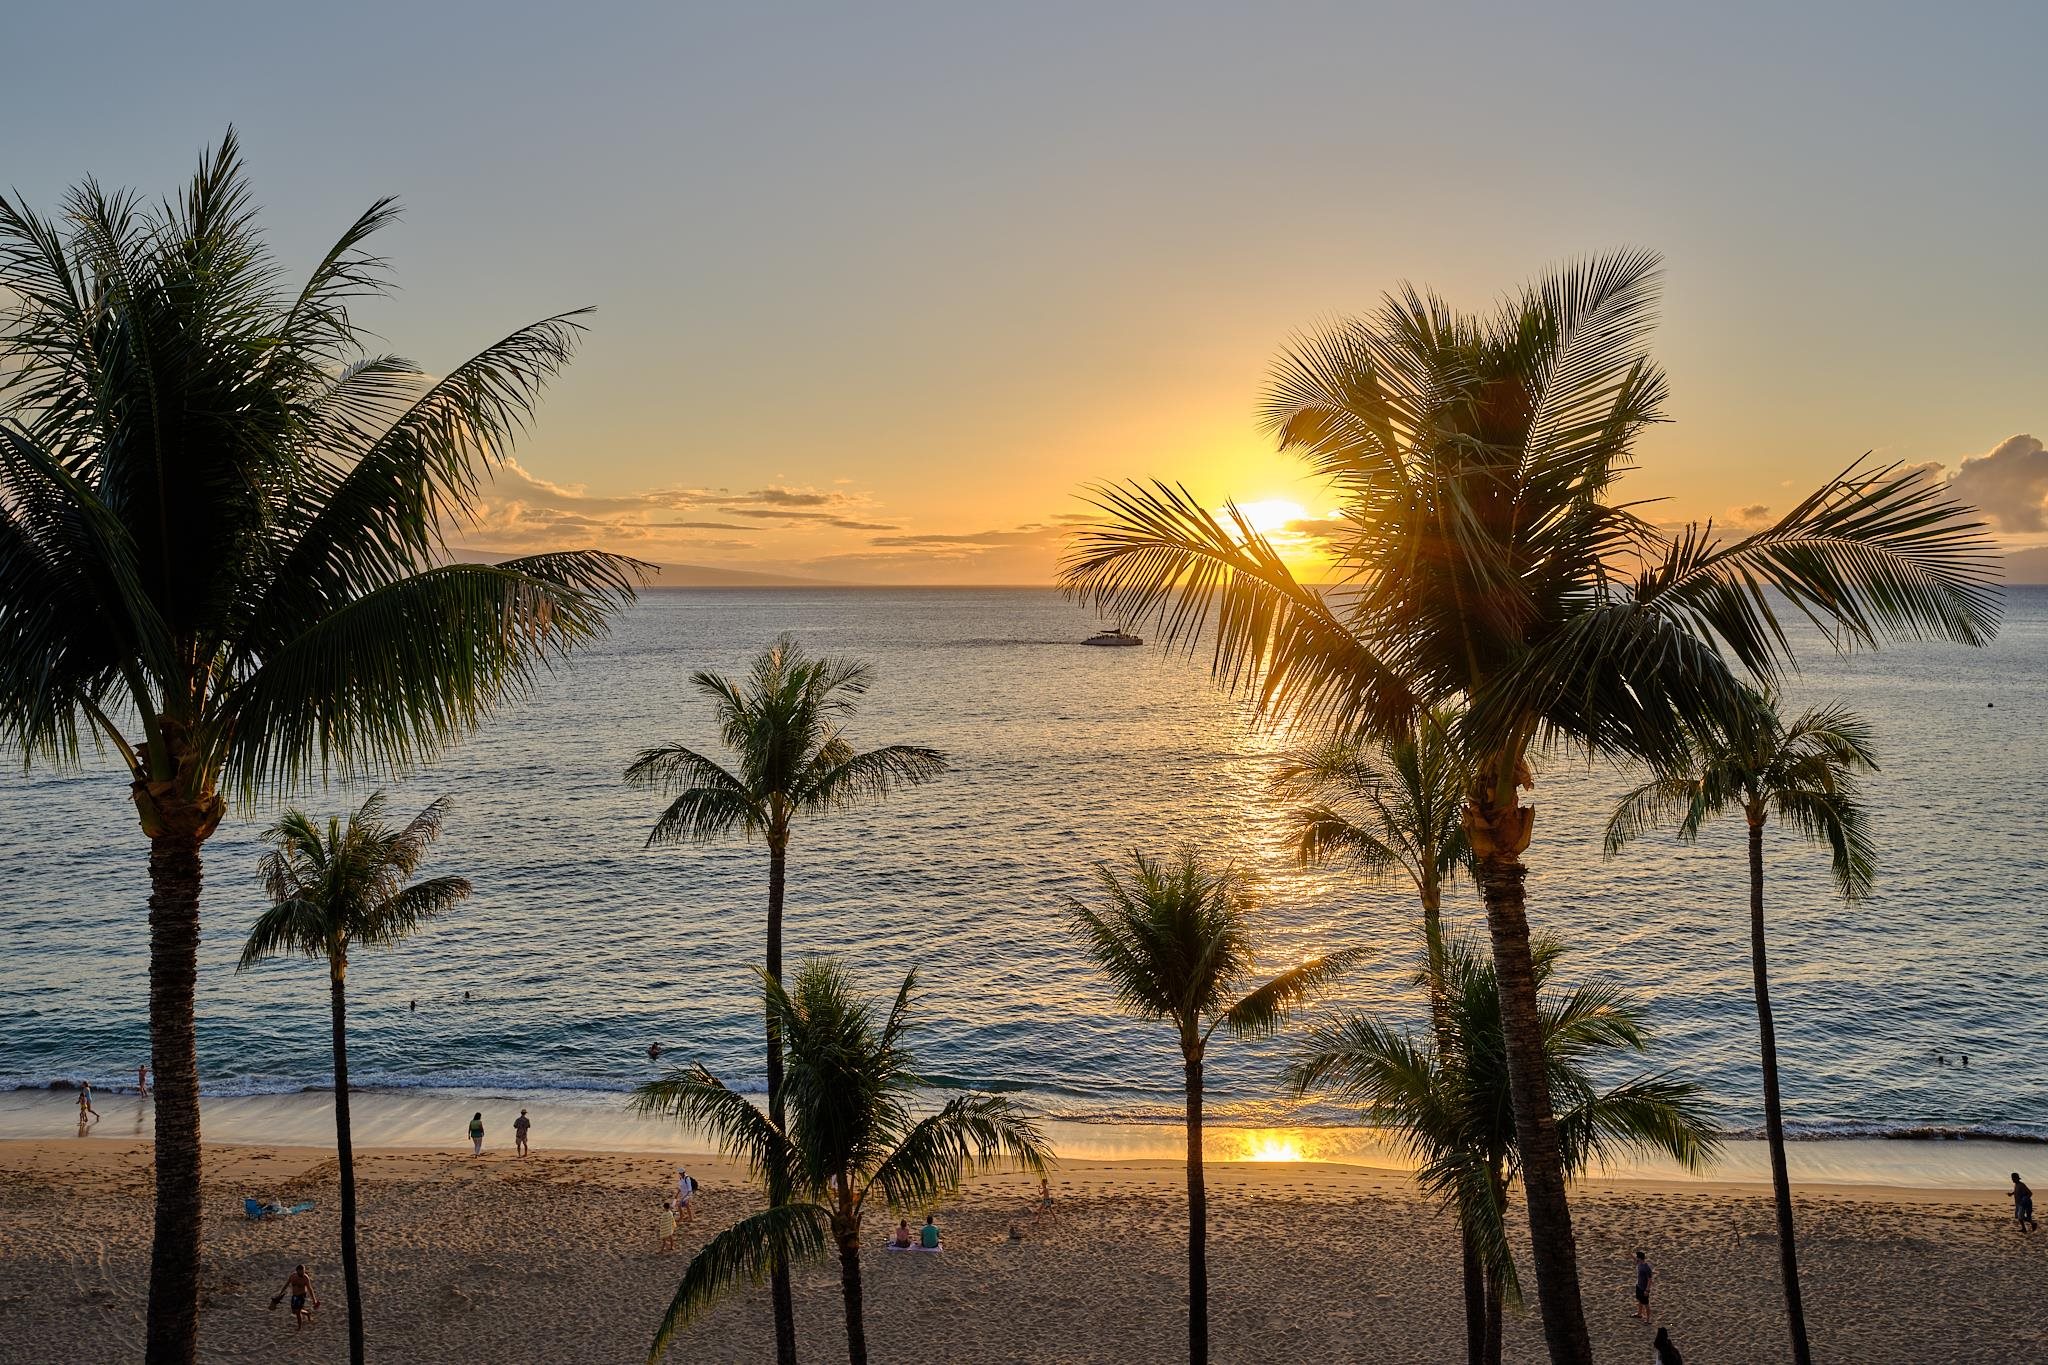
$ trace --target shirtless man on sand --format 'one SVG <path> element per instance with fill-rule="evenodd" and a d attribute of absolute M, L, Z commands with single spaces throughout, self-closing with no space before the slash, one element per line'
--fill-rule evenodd
<path fill-rule="evenodd" d="M 296 1324 L 295 1330 L 302 1329 L 311 1316 L 312 1311 L 321 1305 L 304 1264 L 298 1264 L 285 1281 L 284 1289 L 270 1303 L 274 1310 L 289 1295 L 291 1310 Z"/>

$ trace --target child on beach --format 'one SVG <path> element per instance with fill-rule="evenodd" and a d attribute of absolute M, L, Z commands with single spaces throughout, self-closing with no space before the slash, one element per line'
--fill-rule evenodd
<path fill-rule="evenodd" d="M 2014 1186 L 2008 1195 L 2014 1200 L 2014 1217 L 2021 1231 L 2028 1232 L 2035 1230 L 2036 1224 L 2033 1209 L 2033 1198 L 2031 1190 L 2022 1180 L 2019 1173 L 2015 1172 L 2010 1174 Z"/>
<path fill-rule="evenodd" d="M 81 1128 L 85 1125 L 89 1116 L 92 1121 L 97 1121 L 100 1117 L 92 1104 L 92 1096 L 90 1083 L 81 1082 L 79 1091 L 78 1106 L 80 1113 L 80 1120 Z"/>
<path fill-rule="evenodd" d="M 664 1253 L 674 1252 L 676 1246 L 677 1224 L 672 1201 L 663 1201 L 659 1220 L 660 1250 Z"/>

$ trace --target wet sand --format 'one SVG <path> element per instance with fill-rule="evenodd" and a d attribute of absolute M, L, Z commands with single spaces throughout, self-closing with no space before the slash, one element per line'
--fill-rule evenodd
<path fill-rule="evenodd" d="M 655 1223 L 675 1159 L 650 1153 L 540 1151 L 531 1157 L 406 1148 L 361 1153 L 362 1240 L 372 1358 L 388 1361 L 639 1361 L 692 1248 L 759 1202 L 737 1171 L 719 1160 L 686 1159 L 705 1188 L 676 1255 L 659 1253 Z M 1055 1216 L 1029 1220 L 1034 1184 L 1019 1174 L 982 1177 L 938 1213 L 949 1249 L 939 1257 L 888 1255 L 878 1217 L 866 1266 L 869 1344 L 876 1361 L 1169 1362 L 1183 1357 L 1184 1223 L 1182 1172 L 1174 1162 L 1066 1160 L 1054 1176 Z M 1401 1171 L 1331 1163 L 1243 1162 L 1211 1167 L 1211 1332 L 1216 1361 L 1445 1361 L 1463 1357 L 1454 1232 Z M 1802 1248 L 1812 1335 L 1826 1359 L 1865 1362 L 2006 1362 L 2048 1358 L 2048 1232 L 2023 1239 L 1998 1191 L 1832 1185 L 1801 1187 Z M 143 1140 L 112 1138 L 0 1142 L 0 1363 L 135 1357 L 146 1290 L 150 1146 Z M 1644 1244 L 1660 1270 L 1656 1308 L 1691 1362 L 1753 1362 L 1784 1358 L 1768 1192 L 1743 1183 L 1590 1181 L 1575 1199 L 1588 1311 L 1602 1360 L 1647 1360 L 1650 1333 L 1631 1318 L 1629 1250 Z M 335 1361 L 346 1357 L 337 1250 L 336 1169 L 329 1149 L 209 1147 L 204 1360 Z M 670 1360 L 749 1363 L 771 1358 L 765 1292 L 742 1290 L 679 1339 Z M 806 1360 L 844 1359 L 836 1268 L 820 1265 L 798 1272 L 798 1310 Z M 297 1260 L 310 1267 L 326 1305 L 303 1332 L 267 1303 Z M 240 1214 L 243 1193 L 317 1201 L 313 1214 L 253 1224 Z M 1508 1359 L 1541 1358 L 1534 1311 L 1509 1314 Z"/>

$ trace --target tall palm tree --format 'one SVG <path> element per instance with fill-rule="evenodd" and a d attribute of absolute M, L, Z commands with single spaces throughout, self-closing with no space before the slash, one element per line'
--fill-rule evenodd
<path fill-rule="evenodd" d="M 1281 359 L 1264 412 L 1282 442 L 1328 479 L 1341 512 L 1329 549 L 1342 582 L 1328 589 L 1302 583 L 1235 505 L 1216 515 L 1177 485 L 1132 483 L 1095 489 L 1101 520 L 1077 531 L 1061 570 L 1064 587 L 1119 621 L 1158 620 L 1168 640 L 1188 645 L 1213 626 L 1212 669 L 1220 680 L 1250 689 L 1265 712 L 1363 739 L 1399 736 L 1424 709 L 1462 701 L 1458 738 L 1475 774 L 1464 815 L 1501 979 L 1535 1266 L 1549 1352 L 1558 1365 L 1590 1361 L 1561 1151 L 1542 1058 L 1525 890 L 1533 759 L 1556 745 L 1661 765 L 1681 761 L 1689 727 L 1731 712 L 1741 700 L 1736 664 L 1769 682 L 1791 656 L 1781 617 L 1789 604 L 1845 647 L 1923 635 L 1982 644 L 1999 621 L 1989 542 L 1966 509 L 1908 469 L 1850 466 L 1762 531 L 1726 542 L 1707 523 L 1669 537 L 1612 497 L 1642 429 L 1660 419 L 1665 380 L 1648 353 L 1659 274 L 1655 256 L 1630 250 L 1562 267 L 1484 316 L 1458 314 L 1439 298 L 1405 287 L 1373 314 L 1297 342 Z"/>
<path fill-rule="evenodd" d="M 288 808 L 264 837 L 272 846 L 261 863 L 262 875 L 272 906 L 252 926 L 236 970 L 245 970 L 267 958 L 295 955 L 326 960 L 330 995 L 335 1123 L 340 1182 L 340 1232 L 352 1364 L 363 1365 L 365 1344 L 357 1243 L 357 1208 L 349 1101 L 345 988 L 351 950 L 395 946 L 465 899 L 473 889 L 464 877 L 442 877 L 411 881 L 439 830 L 447 808 L 445 799 L 434 802 L 407 824 L 396 829 L 385 823 L 383 792 L 371 795 L 345 822 L 330 817 L 324 828 L 298 808 Z"/>
<path fill-rule="evenodd" d="M 1293 1009 L 1361 959 L 1362 950 L 1344 949 L 1311 959 L 1258 984 L 1251 888 L 1245 876 L 1232 866 L 1207 864 L 1192 846 L 1186 846 L 1160 860 L 1135 851 L 1123 870 L 1105 861 L 1096 868 L 1102 902 L 1094 907 L 1070 896 L 1066 902 L 1070 923 L 1085 952 L 1112 987 L 1121 1008 L 1137 1017 L 1165 1022 L 1174 1028 L 1184 1064 L 1189 1220 L 1189 1358 L 1192 1365 L 1205 1365 L 1208 1357 L 1206 1237 L 1207 1213 L 1203 1145 L 1203 1078 L 1205 1053 L 1218 1027 L 1240 1037 L 1273 1033 Z"/>
<path fill-rule="evenodd" d="M 1799 1280 L 1795 1229 L 1785 1149 L 1774 1019 L 1769 990 L 1764 907 L 1763 836 L 1772 813 L 1807 840 L 1829 847 L 1833 879 L 1844 898 L 1853 902 L 1870 894 L 1876 856 L 1859 790 L 1858 774 L 1876 769 L 1869 724 L 1839 704 L 1810 709 L 1786 724 L 1770 691 L 1748 688 L 1745 705 L 1730 724 L 1696 734 L 1690 758 L 1670 774 L 1654 777 L 1622 799 L 1606 828 L 1605 847 L 1610 857 L 1648 829 L 1675 824 L 1681 837 L 1690 843 L 1708 819 L 1738 809 L 1747 825 L 1751 956 L 1763 1081 L 1766 1137 L 1771 1162 L 1783 1288 L 1795 1363 L 1811 1365 Z"/>
<path fill-rule="evenodd" d="M 1442 968 L 1442 899 L 1446 886 L 1473 869 L 1462 822 L 1470 776 L 1453 741 L 1456 713 L 1445 707 L 1420 718 L 1410 730 L 1379 747 L 1342 737 L 1327 738 L 1289 753 L 1273 776 L 1276 792 L 1301 802 L 1285 811 L 1285 822 L 1298 863 L 1306 867 L 1338 862 L 1370 884 L 1402 879 L 1414 888 L 1422 910 L 1432 1031 L 1439 1051 L 1448 1054 L 1452 1044 Z M 1473 1219 L 1460 1217 L 1461 1260 L 1471 1365 L 1476 1365 L 1484 1336 L 1485 1286 L 1479 1246 L 1472 1233 Z"/>
<path fill-rule="evenodd" d="M 676 1333 L 709 1306 L 720 1292 L 745 1277 L 757 1283 L 772 1268 L 837 1250 L 850 1365 L 866 1365 L 860 1256 L 863 1216 L 877 1198 L 890 1209 L 923 1209 L 956 1188 L 968 1172 L 1008 1160 L 1042 1172 L 1050 1156 L 1039 1130 L 1003 1097 L 958 1095 L 921 1119 L 909 1107 L 921 1082 L 904 1042 L 916 972 L 908 973 L 884 1020 L 856 994 L 845 970 L 835 960 L 813 957 L 801 964 L 789 989 L 765 974 L 767 1001 L 788 1059 L 785 1075 L 786 1127 L 698 1066 L 640 1086 L 635 1099 L 641 1110 L 670 1114 L 708 1129 L 726 1154 L 742 1160 L 770 1187 L 770 1206 L 711 1238 L 690 1262 L 652 1343 L 648 1360 L 657 1361 Z M 769 1177 L 779 1163 L 781 1180 Z"/>
<path fill-rule="evenodd" d="M 1468 1317 L 1468 1353 L 1488 1365 L 1500 1365 L 1503 1302 L 1519 1290 L 1504 1219 L 1521 1166 L 1497 973 L 1484 953 L 1457 937 L 1426 952 L 1415 982 L 1428 988 L 1432 974 L 1440 974 L 1449 1027 L 1421 1041 L 1363 1014 L 1313 1028 L 1289 1070 L 1289 1084 L 1296 1094 L 1327 1088 L 1364 1107 L 1369 1122 L 1396 1132 L 1420 1161 L 1419 1180 L 1458 1213 L 1486 1263 L 1484 1311 L 1476 1340 Z M 1562 948 L 1557 940 L 1539 936 L 1532 945 L 1549 1084 L 1556 1101 L 1560 1149 L 1571 1175 L 1631 1151 L 1663 1153 L 1692 1169 L 1703 1168 L 1717 1145 L 1701 1086 L 1665 1074 L 1638 1076 L 1603 1089 L 1593 1078 L 1616 1052 L 1645 1052 L 1650 1036 L 1639 1003 L 1611 985 L 1548 988 Z"/>
<path fill-rule="evenodd" d="M 691 686 L 711 702 L 723 743 L 736 759 L 737 772 L 688 747 L 673 744 L 644 750 L 625 771 L 626 782 L 673 796 L 647 838 L 647 847 L 708 842 L 736 835 L 764 840 L 769 854 L 765 969 L 770 981 L 780 980 L 788 845 L 797 824 L 932 780 L 946 770 L 945 757 L 934 749 L 901 745 L 856 752 L 841 727 L 867 689 L 872 670 L 864 661 L 812 656 L 787 635 L 757 655 L 744 682 L 705 670 L 692 674 Z M 779 1365 L 796 1365 L 794 1310 L 787 1267 L 774 1267 L 770 1276 Z M 777 1037 L 778 1018 L 772 1007 L 766 1013 L 766 1064 L 771 1139 L 783 1126 L 782 1048 Z M 779 1204 L 783 1162 L 767 1165 L 771 1199 Z"/>
<path fill-rule="evenodd" d="M 386 265 L 367 244 L 398 212 L 382 199 L 346 229 L 299 288 L 288 289 L 256 223 L 235 138 L 230 131 L 180 196 L 155 207 L 88 181 L 71 193 L 54 221 L 0 197 L 0 680 L 0 735 L 33 762 L 75 766 L 82 736 L 119 756 L 150 853 L 150 1032 L 156 1086 L 155 1211 L 146 1357 L 154 1365 L 191 1361 L 196 1353 L 201 1230 L 198 1072 L 193 1025 L 203 846 L 234 799 L 289 786 L 315 770 L 403 769 L 431 756 L 529 683 L 537 666 L 596 636 L 631 594 L 633 562 L 591 553 L 550 554 L 492 565 L 449 563 L 441 529 L 474 511 L 476 489 L 531 416 L 542 385 L 569 359 L 583 324 L 569 313 L 524 327 L 433 381 L 406 360 L 365 352 L 350 304 L 386 289 Z"/>

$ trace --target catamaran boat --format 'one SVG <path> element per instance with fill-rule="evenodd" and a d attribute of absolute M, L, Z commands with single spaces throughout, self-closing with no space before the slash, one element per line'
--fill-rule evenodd
<path fill-rule="evenodd" d="M 1087 645 L 1105 647 L 1126 647 L 1143 645 L 1143 638 L 1119 628 L 1099 632 L 1082 642 Z"/>

